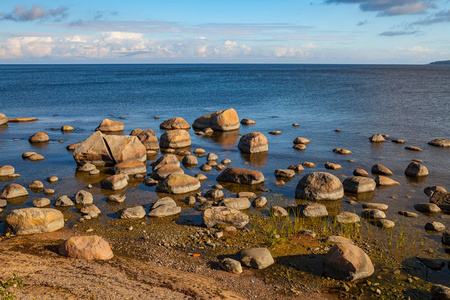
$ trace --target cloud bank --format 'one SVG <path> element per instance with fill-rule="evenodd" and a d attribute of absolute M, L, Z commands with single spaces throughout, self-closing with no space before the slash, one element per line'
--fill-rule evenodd
<path fill-rule="evenodd" d="M 325 0 L 325 3 L 331 4 L 333 3 L 338 4 L 342 3 L 349 4 L 359 4 L 361 11 L 378 12 L 378 16 L 388 16 L 409 15 L 413 15 L 422 14 L 426 13 L 427 9 L 436 7 L 430 2 L 433 0 L 366 0 Z"/>
<path fill-rule="evenodd" d="M 18 22 L 23 22 L 39 20 L 45 20 L 60 21 L 66 17 L 67 17 L 67 7 L 61 7 L 54 9 L 46 9 L 39 5 L 35 5 L 30 8 L 26 6 L 16 5 L 13 11 L 9 13 L 0 13 L 0 20 L 8 20 Z"/>

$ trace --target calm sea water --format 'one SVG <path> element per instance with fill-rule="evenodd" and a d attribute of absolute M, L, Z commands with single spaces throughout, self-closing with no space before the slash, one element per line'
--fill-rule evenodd
<path fill-rule="evenodd" d="M 198 117 L 204 114 L 231 107 L 237 111 L 240 118 L 248 118 L 257 121 L 254 126 L 241 126 L 239 134 L 257 131 L 264 133 L 269 141 L 269 153 L 261 157 L 242 156 L 236 148 L 240 136 L 236 133 L 220 135 L 210 138 L 197 136 L 191 129 L 192 149 L 199 147 L 219 155 L 219 159 L 230 158 L 233 166 L 261 169 L 266 178 L 265 187 L 283 196 L 284 204 L 295 203 L 294 194 L 300 175 L 282 187 L 274 187 L 273 170 L 306 161 L 314 162 L 318 167 L 304 172 L 324 171 L 324 163 L 328 161 L 340 164 L 344 167 L 333 174 L 350 176 L 355 167 L 369 170 L 374 163 L 382 163 L 394 172 L 392 178 L 400 182 L 400 186 L 377 190 L 369 200 L 389 204 L 388 218 L 398 222 L 405 222 L 396 214 L 399 209 L 413 210 L 414 203 L 429 202 L 422 190 L 429 185 L 442 185 L 450 189 L 450 149 L 428 146 L 427 142 L 436 138 L 450 138 L 450 67 L 440 66 L 334 65 L 0 65 L 0 112 L 10 117 L 39 117 L 39 122 L 15 124 L 0 128 L 0 165 L 11 164 L 22 177 L 13 181 L 27 185 L 33 180 L 45 181 L 46 176 L 55 175 L 60 178 L 54 198 L 63 194 L 72 195 L 88 183 L 94 183 L 95 204 L 108 213 L 102 218 L 114 218 L 111 207 L 104 201 L 106 193 L 99 188 L 100 177 L 85 177 L 75 173 L 76 165 L 71 154 L 64 148 L 89 136 L 104 118 L 117 119 L 124 116 L 125 135 L 135 128 L 152 128 L 159 135 L 163 133 L 158 126 L 163 120 L 178 116 L 192 123 Z M 127 204 L 147 204 L 158 199 L 153 189 L 137 183 L 127 189 Z M 422 159 L 431 174 L 420 182 L 412 182 L 402 174 L 412 159 Z M 408 144 L 423 148 L 424 152 L 413 152 L 388 140 L 380 145 L 371 145 L 368 139 L 374 133 L 380 133 L 407 140 Z M 408 220 L 408 225 L 421 233 L 427 220 L 436 219 L 450 227 L 449 219 L 440 214 Z M 51 141 L 46 145 L 34 146 L 26 140 L 37 131 L 48 131 Z M 36 151 L 46 157 L 45 161 L 32 163 L 21 159 L 23 151 Z M 294 151 L 292 141 L 299 136 L 312 140 L 305 151 Z M 32 206 L 31 201 L 44 195 L 31 193 L 24 203 L 9 206 L 0 218 L 15 207 Z M 216 182 L 217 171 L 212 171 L 201 189 L 205 191 Z M 335 155 L 331 149 L 341 147 L 354 151 L 350 156 Z M 181 219 L 198 218 L 200 214 L 186 208 Z M 359 212 L 362 208 L 343 203 L 340 209 Z M 63 125 L 72 125 L 76 131 L 65 134 L 58 129 Z M 438 236 L 429 235 L 425 236 L 442 251 Z M 201 172 L 198 168 L 184 170 L 191 175 Z M 278 136 L 268 135 L 271 130 L 279 130 L 283 133 Z M 207 159 L 199 158 L 199 166 Z M 293 127 L 292 123 L 299 123 L 300 127 Z"/>

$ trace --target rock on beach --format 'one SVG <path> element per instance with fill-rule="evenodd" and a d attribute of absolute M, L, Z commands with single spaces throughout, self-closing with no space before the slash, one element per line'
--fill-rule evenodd
<path fill-rule="evenodd" d="M 28 192 L 26 188 L 19 184 L 12 183 L 4 187 L 1 192 L 0 197 L 1 198 L 5 199 L 9 199 L 18 197 L 27 196 L 28 194 Z"/>
<path fill-rule="evenodd" d="M 76 236 L 72 237 L 67 240 L 60 246 L 58 251 L 60 255 L 67 256 L 73 258 L 89 260 L 108 260 L 113 257 L 113 253 L 111 247 L 107 241 L 96 235 L 91 236 Z"/>

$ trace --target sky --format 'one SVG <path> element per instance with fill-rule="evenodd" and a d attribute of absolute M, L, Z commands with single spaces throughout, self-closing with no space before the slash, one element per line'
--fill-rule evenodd
<path fill-rule="evenodd" d="M 424 64 L 433 61 L 450 59 L 450 0 L 271 0 L 140 0 L 117 1 L 113 0 L 20 0 L 16 1 L 0 0 L 0 64 L 40 63 L 64 63 L 72 64 L 85 63 L 271 63 L 344 64 Z"/>

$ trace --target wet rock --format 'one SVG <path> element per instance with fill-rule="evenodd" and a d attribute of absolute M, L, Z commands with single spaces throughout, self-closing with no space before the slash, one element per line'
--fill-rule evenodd
<path fill-rule="evenodd" d="M 388 177 L 384 176 L 377 176 L 375 179 L 377 186 L 389 186 L 400 185 L 400 183 Z"/>
<path fill-rule="evenodd" d="M 207 161 L 207 164 L 212 167 L 212 168 L 217 167 L 218 164 L 217 161 Z"/>
<path fill-rule="evenodd" d="M 323 172 L 312 172 L 312 173 L 305 175 L 299 182 L 296 188 L 295 198 L 299 199 L 314 200 L 337 200 L 342 199 L 344 195 L 344 191 L 343 186 L 340 180 L 335 176 L 329 173 Z"/>
<path fill-rule="evenodd" d="M 440 147 L 450 147 L 450 139 L 435 139 L 427 143 L 430 145 Z"/>
<path fill-rule="evenodd" d="M 274 206 L 269 209 L 269 211 L 270 215 L 274 217 L 288 217 L 289 215 L 289 214 L 285 208 L 278 206 Z"/>
<path fill-rule="evenodd" d="M 224 194 L 222 190 L 212 189 L 205 193 L 204 197 L 209 198 L 216 199 L 223 198 L 224 196 Z"/>
<path fill-rule="evenodd" d="M 197 197 L 197 202 L 201 204 L 196 207 L 196 210 L 200 212 L 204 212 L 205 210 L 213 208 L 214 205 L 215 207 L 215 203 L 212 201 L 208 201 L 206 198 L 202 197 Z"/>
<path fill-rule="evenodd" d="M 327 162 L 324 166 L 326 169 L 337 170 L 341 169 L 342 167 L 341 165 L 329 162 Z"/>
<path fill-rule="evenodd" d="M 280 131 L 270 131 L 269 134 L 274 135 L 280 135 L 283 133 Z"/>
<path fill-rule="evenodd" d="M 154 203 L 148 215 L 148 216 L 153 217 L 163 217 L 175 215 L 180 213 L 181 211 L 181 207 L 177 206 L 175 201 L 171 198 L 169 197 L 165 197 L 158 200 L 158 201 Z"/>
<path fill-rule="evenodd" d="M 116 203 L 123 203 L 126 199 L 126 195 L 110 195 L 109 197 L 108 195 L 107 201 L 108 201 Z"/>
<path fill-rule="evenodd" d="M 439 271 L 445 266 L 445 262 L 444 260 L 428 258 L 416 257 L 419 262 L 420 262 L 427 267 L 433 270 L 439 270 Z"/>
<path fill-rule="evenodd" d="M 84 215 L 92 215 L 92 212 L 94 216 L 97 216 L 102 213 L 101 212 L 99 208 L 93 204 L 88 204 L 84 206 L 80 209 L 80 212 Z"/>
<path fill-rule="evenodd" d="M 54 176 L 49 176 L 51 177 L 47 177 L 47 182 L 51 183 L 52 184 L 53 184 L 59 181 L 58 177 Z"/>
<path fill-rule="evenodd" d="M 236 260 L 229 258 L 223 258 L 225 259 L 221 260 L 219 264 L 222 269 L 226 271 L 231 273 L 238 274 L 242 273 L 242 267 L 240 262 Z"/>
<path fill-rule="evenodd" d="M 196 157 L 193 155 L 189 155 L 185 156 L 182 160 L 182 164 L 185 165 L 190 166 L 194 166 L 198 165 L 198 161 Z"/>
<path fill-rule="evenodd" d="M 238 145 L 239 150 L 244 153 L 252 153 L 267 152 L 268 150 L 268 143 L 267 139 L 262 133 L 258 132 L 253 132 L 245 135 L 241 137 L 241 138 Z"/>
<path fill-rule="evenodd" d="M 166 178 L 168 176 L 172 174 L 184 174 L 184 170 L 179 167 L 175 165 L 169 164 L 168 164 L 159 168 L 151 173 L 151 177 L 154 179 L 158 180 L 162 180 Z"/>
<path fill-rule="evenodd" d="M 206 153 L 206 150 L 205 150 L 201 148 L 198 148 L 194 150 L 193 153 L 197 155 L 200 155 Z"/>
<path fill-rule="evenodd" d="M 281 180 L 277 180 L 274 184 L 276 186 L 284 186 L 285 185 L 285 181 Z"/>
<path fill-rule="evenodd" d="M 439 222 L 433 221 L 435 222 L 429 222 L 424 225 L 425 230 L 432 231 L 440 232 L 445 230 L 446 229 L 445 225 Z"/>
<path fill-rule="evenodd" d="M 226 207 L 232 209 L 240 210 L 244 210 L 250 208 L 251 204 L 249 200 L 246 198 L 224 198 L 222 204 Z"/>
<path fill-rule="evenodd" d="M 237 194 L 237 198 L 241 198 L 254 199 L 256 196 L 256 194 L 252 192 L 242 191 L 244 192 L 240 192 Z"/>
<path fill-rule="evenodd" d="M 267 202 L 267 198 L 263 196 L 258 196 L 260 197 L 255 198 L 252 203 L 253 207 L 258 208 L 262 208 L 266 206 Z"/>
<path fill-rule="evenodd" d="M 127 187 L 128 183 L 128 175 L 124 174 L 116 174 L 118 175 L 113 175 L 108 177 L 104 179 L 100 182 L 101 188 L 114 191 L 123 189 Z"/>
<path fill-rule="evenodd" d="M 240 259 L 243 265 L 251 268 L 258 269 L 264 269 L 275 263 L 275 262 L 270 252 L 267 248 L 252 248 L 248 249 L 240 250 Z"/>
<path fill-rule="evenodd" d="M 336 221 L 341 224 L 352 224 L 360 222 L 360 218 L 357 214 L 349 212 L 340 212 L 336 217 Z"/>
<path fill-rule="evenodd" d="M 352 151 L 346 149 L 340 148 L 336 148 L 332 150 L 334 151 L 332 152 L 339 154 L 347 155 L 352 153 Z"/>
<path fill-rule="evenodd" d="M 301 216 L 309 218 L 316 217 L 323 217 L 328 216 L 328 212 L 325 206 L 321 204 L 317 203 L 309 203 L 305 204 L 301 204 L 297 205 L 297 209 L 299 212 Z"/>
<path fill-rule="evenodd" d="M 374 267 L 368 255 L 363 250 L 356 246 L 348 243 L 341 243 L 333 246 L 324 257 L 323 264 L 323 269 L 324 275 L 338 280 L 353 281 L 367 277 L 372 275 L 374 271 Z"/>
<path fill-rule="evenodd" d="M 296 144 L 292 147 L 296 150 L 304 150 L 306 149 L 306 145 L 304 144 Z"/>
<path fill-rule="evenodd" d="M 198 179 L 199 181 L 203 181 L 207 180 L 207 176 L 206 176 L 203 174 L 196 174 L 194 177 Z"/>
<path fill-rule="evenodd" d="M 61 195 L 63 196 L 58 197 L 54 204 L 54 206 L 61 207 L 68 207 L 73 206 L 75 205 L 73 201 L 66 195 Z"/>
<path fill-rule="evenodd" d="M 12 183 L 4 187 L 1 192 L 0 197 L 1 198 L 5 199 L 9 199 L 18 197 L 27 196 L 28 194 L 28 190 L 27 192 L 26 188 L 19 184 Z"/>
<path fill-rule="evenodd" d="M 152 178 L 146 178 L 144 181 L 144 185 L 149 186 L 154 186 L 158 184 L 158 181 Z"/>
<path fill-rule="evenodd" d="M 364 209 L 361 213 L 361 217 L 367 219 L 373 220 L 378 219 L 385 219 L 386 217 L 385 213 L 383 211 L 376 209 Z"/>
<path fill-rule="evenodd" d="M 42 155 L 36 153 L 34 154 L 33 154 L 27 158 L 28 160 L 33 161 L 40 161 L 45 160 L 45 157 Z"/>
<path fill-rule="evenodd" d="M 304 171 L 304 167 L 300 164 L 295 164 L 291 165 L 287 168 L 290 170 L 294 170 L 295 173 L 302 173 Z"/>
<path fill-rule="evenodd" d="M 404 148 L 407 150 L 416 151 L 423 151 L 423 149 L 415 146 L 408 146 Z"/>
<path fill-rule="evenodd" d="M 297 123 L 293 123 L 292 126 L 297 127 L 300 125 Z"/>
<path fill-rule="evenodd" d="M 370 203 L 365 203 L 361 206 L 364 208 L 375 209 L 379 210 L 384 211 L 388 210 L 388 205 L 381 203 L 374 203 L 368 202 Z"/>
<path fill-rule="evenodd" d="M 386 141 L 385 140 L 385 139 L 382 134 L 377 133 L 377 134 L 372 135 L 370 139 L 369 140 L 373 143 L 377 143 Z"/>
<path fill-rule="evenodd" d="M 232 209 L 225 207 L 213 207 L 206 209 L 203 213 L 203 223 L 209 228 L 214 226 L 217 224 L 229 225 L 233 226 L 237 228 L 241 228 L 248 224 L 249 219 L 248 215 L 243 213 L 238 210 Z"/>
<path fill-rule="evenodd" d="M 231 160 L 229 159 L 224 159 L 220 162 L 224 165 L 228 165 L 231 164 Z"/>
<path fill-rule="evenodd" d="M 29 142 L 32 143 L 40 143 L 47 142 L 49 141 L 49 137 L 48 137 L 47 133 L 43 132 L 38 132 L 29 138 Z"/>
<path fill-rule="evenodd" d="M 172 174 L 168 176 L 161 182 L 156 186 L 156 191 L 159 192 L 175 194 L 180 194 L 187 193 L 198 190 L 200 187 L 200 183 L 198 179 L 185 174 Z"/>
<path fill-rule="evenodd" d="M 426 176 L 429 174 L 428 169 L 424 166 L 416 162 L 411 162 L 408 166 L 405 171 L 405 175 L 407 176 L 414 177 L 419 177 Z"/>
<path fill-rule="evenodd" d="M 371 172 L 374 174 L 384 175 L 388 176 L 393 175 L 392 171 L 391 171 L 386 167 L 380 164 L 376 164 L 372 166 Z"/>
<path fill-rule="evenodd" d="M 274 173 L 275 177 L 288 178 L 293 178 L 295 175 L 295 171 L 290 169 L 278 169 L 274 171 Z"/>
<path fill-rule="evenodd" d="M 346 243 L 353 244 L 353 240 L 352 242 L 350 239 L 340 236 L 329 236 L 323 241 L 327 244 L 335 244 Z"/>
<path fill-rule="evenodd" d="M 126 208 L 120 211 L 119 212 L 119 218 L 122 219 L 141 219 L 145 217 L 146 213 L 145 209 L 141 206 L 136 206 L 134 207 Z"/>
<path fill-rule="evenodd" d="M 212 168 L 209 164 L 203 164 L 200 166 L 200 170 L 204 172 L 209 172 L 213 169 Z"/>
<path fill-rule="evenodd" d="M 292 142 L 295 144 L 309 144 L 310 142 L 310 140 L 306 138 L 302 137 L 298 137 Z"/>
<path fill-rule="evenodd" d="M 209 127 L 214 130 L 221 131 L 228 131 L 235 130 L 239 128 L 239 118 L 237 113 L 234 109 L 230 108 L 229 109 L 212 113 L 207 115 L 203 115 L 202 117 L 196 119 L 193 124 L 193 128 L 202 130 Z"/>
<path fill-rule="evenodd" d="M 79 146 L 82 142 L 79 142 L 71 144 L 66 147 L 67 150 L 72 151 Z"/>
<path fill-rule="evenodd" d="M 129 134 L 132 136 L 136 136 L 139 140 L 145 147 L 147 151 L 147 152 L 156 150 L 155 151 L 159 150 L 159 143 L 157 138 L 153 130 L 151 129 L 141 130 L 143 129 L 135 129 Z"/>
<path fill-rule="evenodd" d="M 24 235 L 47 232 L 52 232 L 64 227 L 64 221 L 63 214 L 58 210 L 50 208 L 34 208 L 28 208 L 12 210 L 10 214 L 6 217 L 5 232 L 10 232 L 19 235 Z"/>
<path fill-rule="evenodd" d="M 179 150 L 176 154 L 177 156 L 181 156 L 185 157 L 186 156 L 191 155 L 191 152 L 188 150 Z"/>
<path fill-rule="evenodd" d="M 128 160 L 124 162 L 119 163 L 114 166 L 114 170 L 115 174 L 126 174 L 130 175 L 146 173 L 147 171 L 146 165 L 141 161 L 139 160 L 134 159 L 132 160 Z"/>
<path fill-rule="evenodd" d="M 42 182 L 38 180 L 34 180 L 33 182 L 29 184 L 28 188 L 32 190 L 34 189 L 35 190 L 40 190 L 44 188 L 44 186 Z"/>
<path fill-rule="evenodd" d="M 367 177 L 357 176 L 352 176 L 344 180 L 343 185 L 345 191 L 351 193 L 361 193 L 372 192 L 375 190 L 376 186 L 376 182 L 372 179 Z"/>
<path fill-rule="evenodd" d="M 68 125 L 64 125 L 61 127 L 61 131 L 73 131 L 74 129 L 72 126 Z"/>
<path fill-rule="evenodd" d="M 50 199 L 46 198 L 38 198 L 33 201 L 33 206 L 36 207 L 40 208 L 50 205 Z"/>
<path fill-rule="evenodd" d="M 74 195 L 75 203 L 78 205 L 83 205 L 92 204 L 93 202 L 93 198 L 92 194 L 84 190 L 80 190 Z"/>
<path fill-rule="evenodd" d="M 196 204 L 196 198 L 193 196 L 189 196 L 185 198 L 185 204 L 190 205 L 192 206 Z"/>
<path fill-rule="evenodd" d="M 434 300 L 450 300 L 450 287 L 449 287 L 442 285 L 437 284 L 432 286 L 431 291 L 432 295 Z"/>
<path fill-rule="evenodd" d="M 218 160 L 218 156 L 217 155 L 213 153 L 209 153 L 207 156 L 207 161 L 216 161 Z"/>
<path fill-rule="evenodd" d="M 229 182 L 233 183 L 249 185 L 258 184 L 264 182 L 264 177 L 262 173 L 258 171 L 254 170 L 247 169 L 241 168 L 235 168 L 231 167 L 226 169 L 217 177 L 217 181 Z"/>
<path fill-rule="evenodd" d="M 160 124 L 160 129 L 166 130 L 170 130 L 181 129 L 188 130 L 191 128 L 190 126 L 183 118 L 179 117 L 176 117 L 166 120 Z"/>
<path fill-rule="evenodd" d="M 9 118 L 8 121 L 10 123 L 16 123 L 33 122 L 39 120 L 38 118 L 32 117 L 19 117 L 17 118 Z"/>
<path fill-rule="evenodd" d="M 405 140 L 401 139 L 393 139 L 392 142 L 400 144 L 404 144 L 407 143 Z"/>
<path fill-rule="evenodd" d="M 96 235 L 90 236 L 76 236 L 72 237 L 67 240 L 59 247 L 58 251 L 60 255 L 79 259 L 92 260 L 108 260 L 113 257 L 113 253 L 110 245 L 107 241 L 100 237 Z"/>
<path fill-rule="evenodd" d="M 398 214 L 403 216 L 408 217 L 414 218 L 418 217 L 418 214 L 414 213 L 415 212 L 403 211 L 399 211 Z"/>
<path fill-rule="evenodd" d="M 14 174 L 15 170 L 13 166 L 7 165 L 3 165 L 5 166 L 0 167 L 0 176 L 9 176 Z"/>
<path fill-rule="evenodd" d="M 187 130 L 177 129 L 179 130 L 170 130 L 162 134 L 160 138 L 160 147 L 163 148 L 182 148 L 187 147 L 191 145 L 191 138 Z"/>
<path fill-rule="evenodd" d="M 379 219 L 377 222 L 377 226 L 383 229 L 393 229 L 391 228 L 395 227 L 395 223 L 392 221 L 384 219 Z"/>
<path fill-rule="evenodd" d="M 240 123 L 243 125 L 252 125 L 256 123 L 255 121 L 248 119 L 244 119 L 246 118 L 242 119 Z"/>
<path fill-rule="evenodd" d="M 216 168 L 217 171 L 222 171 L 227 168 L 225 165 L 217 165 Z"/>
<path fill-rule="evenodd" d="M 91 171 L 96 169 L 96 166 L 90 163 L 86 163 L 80 166 L 78 166 L 76 170 L 80 172 L 91 172 Z"/>
<path fill-rule="evenodd" d="M 50 189 L 48 188 L 43 190 L 44 195 L 52 195 L 56 192 L 55 191 L 54 189 Z"/>
<path fill-rule="evenodd" d="M 155 171 L 164 166 L 170 164 L 175 166 L 180 167 L 180 163 L 176 155 L 171 154 L 167 154 L 160 157 L 160 158 L 153 163 L 152 162 L 152 167 L 153 171 Z"/>
<path fill-rule="evenodd" d="M 314 168 L 316 165 L 314 163 L 310 162 L 303 162 L 302 165 L 304 167 L 310 168 Z"/>
<path fill-rule="evenodd" d="M 441 210 L 450 211 L 450 192 L 443 192 L 437 191 L 433 193 L 430 198 L 430 202 L 436 204 Z"/>
<path fill-rule="evenodd" d="M 369 173 L 363 169 L 356 169 L 353 171 L 353 175 L 356 176 L 368 177 L 369 175 Z"/>
<path fill-rule="evenodd" d="M 447 191 L 444 187 L 440 186 L 429 186 L 424 189 L 424 193 L 428 196 L 431 197 L 435 192 L 439 192 L 446 193 Z"/>
<path fill-rule="evenodd" d="M 0 114 L 0 126 L 5 124 L 9 121 L 8 120 L 7 116 L 1 113 Z"/>
<path fill-rule="evenodd" d="M 123 123 L 119 122 L 120 121 L 115 121 L 108 119 L 104 119 L 96 129 L 96 131 L 110 132 L 114 132 L 123 131 L 124 127 Z"/>
<path fill-rule="evenodd" d="M 436 204 L 432 203 L 418 203 L 414 205 L 414 207 L 417 211 L 427 213 L 436 213 L 441 212 L 441 210 Z"/>

